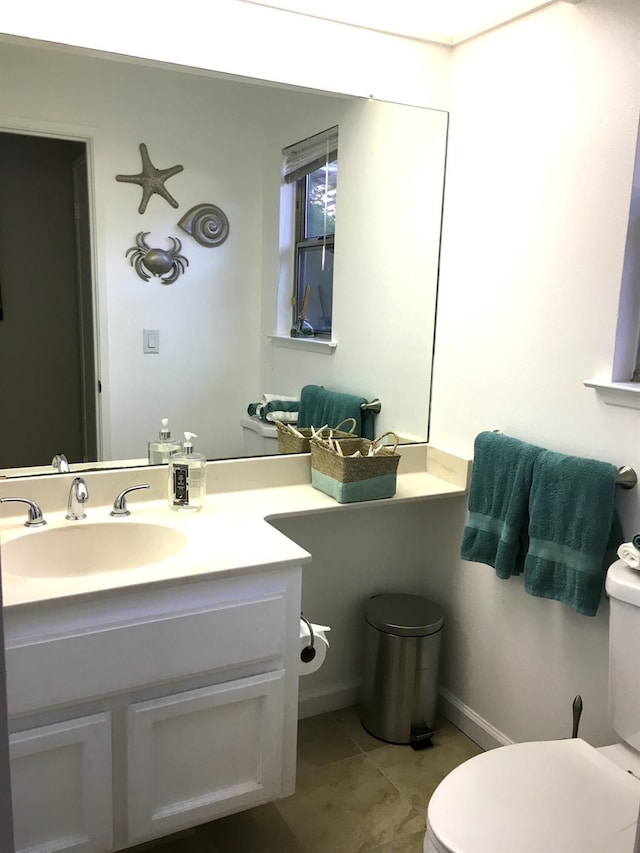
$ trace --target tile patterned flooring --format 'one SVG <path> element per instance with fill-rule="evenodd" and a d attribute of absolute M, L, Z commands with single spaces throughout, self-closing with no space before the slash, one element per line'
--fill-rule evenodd
<path fill-rule="evenodd" d="M 180 835 L 132 848 L 126 853 L 294 853 L 422 853 L 427 803 L 439 782 L 457 765 L 483 750 L 447 721 L 440 718 L 431 748 L 416 752 L 409 746 L 388 745 L 368 735 L 360 724 L 358 707 L 354 706 L 300 721 L 298 732 L 297 790 L 293 796 L 217 820 Z"/>

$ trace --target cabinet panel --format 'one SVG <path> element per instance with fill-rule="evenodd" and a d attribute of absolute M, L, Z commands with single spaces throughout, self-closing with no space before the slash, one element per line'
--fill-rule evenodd
<path fill-rule="evenodd" d="M 284 654 L 284 626 L 286 619 L 286 593 L 281 590 L 265 598 L 252 600 L 246 592 L 244 601 L 220 604 L 199 601 L 198 611 L 163 619 L 163 614 L 153 614 L 148 620 L 104 630 L 84 629 L 78 633 L 35 641 L 9 642 L 6 650 L 9 714 L 14 715 L 84 700 L 224 668 L 279 657 Z M 33 678 L 34 671 L 39 673 L 38 679 Z"/>
<path fill-rule="evenodd" d="M 10 756 L 16 853 L 103 853 L 113 848 L 112 814 L 111 722 L 108 712 L 10 735 Z"/>
<path fill-rule="evenodd" d="M 283 720 L 285 672 L 279 671 L 131 705 L 128 712 L 128 819 L 130 844 L 204 822 L 232 810 L 249 807 L 280 796 L 282 784 Z"/>

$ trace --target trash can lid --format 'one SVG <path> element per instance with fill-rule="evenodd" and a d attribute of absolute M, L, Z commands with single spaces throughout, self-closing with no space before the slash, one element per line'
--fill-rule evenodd
<path fill-rule="evenodd" d="M 444 621 L 444 615 L 442 609 L 434 602 L 423 597 L 409 594 L 380 594 L 369 599 L 366 606 L 365 617 L 368 623 L 373 627 L 383 632 L 400 636 L 425 636 L 436 632 L 442 628 Z"/>

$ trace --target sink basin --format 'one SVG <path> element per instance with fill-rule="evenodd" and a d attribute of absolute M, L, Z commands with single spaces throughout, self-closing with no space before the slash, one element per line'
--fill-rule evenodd
<path fill-rule="evenodd" d="M 81 577 L 99 573 L 130 569 L 166 560 L 180 553 L 187 544 L 187 537 L 179 531 L 159 524 L 110 522 L 96 523 L 70 522 L 68 526 L 34 531 L 3 543 L 1 555 L 3 572 L 16 576 L 32 578 Z"/>

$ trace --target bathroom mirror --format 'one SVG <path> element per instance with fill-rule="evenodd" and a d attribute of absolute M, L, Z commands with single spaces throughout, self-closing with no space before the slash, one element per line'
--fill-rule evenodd
<path fill-rule="evenodd" d="M 396 431 L 403 442 L 427 440 L 447 125 L 446 112 L 288 87 L 204 72 L 15 39 L 0 42 L 0 75 L 13 83 L 0 91 L 0 133 L 29 139 L 61 140 L 84 151 L 86 158 L 86 223 L 88 243 L 74 259 L 88 290 L 73 282 L 76 302 L 66 310 L 56 294 L 56 257 L 38 249 L 38 224 L 46 210 L 44 185 L 36 203 L 20 210 L 22 242 L 18 264 L 22 275 L 32 253 L 38 258 L 32 281 L 20 281 L 25 331 L 11 332 L 20 307 L 2 269 L 11 246 L 2 243 L 1 232 L 17 208 L 0 211 L 0 283 L 4 318 L 0 322 L 0 395 L 15 402 L 16 421 L 0 418 L 0 468 L 5 476 L 54 471 L 49 463 L 56 452 L 91 469 L 95 458 L 110 466 L 141 463 L 165 416 L 176 438 L 186 429 L 197 434 L 196 447 L 210 459 L 245 456 L 247 445 L 241 423 L 249 405 L 267 392 L 295 397 L 306 383 L 382 401 L 375 432 Z M 340 131 L 334 274 L 334 341 L 290 340 L 291 294 L 290 200 L 281 180 L 282 148 L 337 124 Z M 148 246 L 168 250 L 177 239 L 184 270 L 172 284 L 141 280 L 126 255 L 142 232 Z M 230 221 L 228 239 L 214 247 L 202 246 L 177 224 L 187 211 L 200 204 L 217 205 Z M 141 142 L 158 170 L 184 166 L 164 184 L 178 204 L 177 210 L 156 193 L 140 215 L 141 186 L 115 181 L 116 174 L 135 175 L 141 171 Z M 83 383 L 97 390 L 95 405 L 67 402 L 65 394 Z M 63 314 L 75 324 L 61 344 L 52 336 Z M 32 362 L 29 377 L 15 340 L 26 338 Z M 74 150 L 71 198 L 78 202 L 78 151 Z M 69 365 L 68 348 L 73 337 L 80 341 L 79 355 Z M 144 353 L 148 329 L 156 333 L 157 349 Z M 54 355 L 60 346 L 68 359 L 58 367 Z M 93 430 L 96 434 L 95 451 L 86 437 Z"/>

